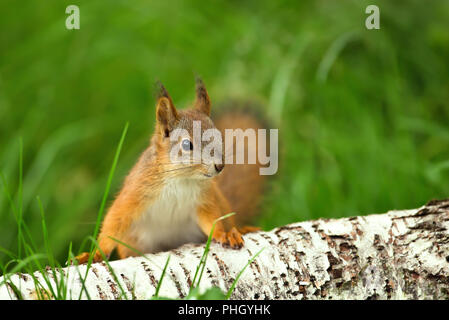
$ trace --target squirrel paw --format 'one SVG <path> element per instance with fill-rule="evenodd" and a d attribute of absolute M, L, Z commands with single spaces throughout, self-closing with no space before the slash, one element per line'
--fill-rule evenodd
<path fill-rule="evenodd" d="M 215 236 L 213 238 L 214 241 L 219 243 L 226 247 L 230 247 L 234 249 L 238 249 L 242 247 L 244 243 L 244 241 L 242 237 L 240 232 L 234 227 L 229 231 L 227 232 L 221 232 L 219 233 Z"/>
<path fill-rule="evenodd" d="M 85 252 L 81 254 L 75 257 L 75 258 L 78 262 L 78 264 L 83 264 L 88 262 L 90 254 L 89 252 Z M 101 254 L 97 251 L 92 261 L 93 262 L 101 262 L 103 259 Z M 73 260 L 68 263 L 73 264 Z"/>

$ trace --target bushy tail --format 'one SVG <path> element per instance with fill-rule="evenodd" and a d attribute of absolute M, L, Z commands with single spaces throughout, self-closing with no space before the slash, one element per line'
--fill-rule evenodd
<path fill-rule="evenodd" d="M 221 190 L 229 201 L 232 209 L 236 214 L 235 219 L 240 226 L 250 221 L 253 216 L 259 211 L 263 195 L 265 191 L 266 176 L 260 174 L 259 169 L 261 165 L 258 160 L 257 153 L 258 138 L 256 133 L 256 143 L 250 144 L 250 139 L 245 138 L 245 164 L 236 164 L 236 139 L 234 139 L 233 158 L 227 158 L 227 160 L 232 159 L 233 164 L 226 163 L 222 174 L 217 177 L 218 183 Z M 241 129 L 244 131 L 247 129 L 254 129 L 257 134 L 257 129 L 266 129 L 265 121 L 256 113 L 261 111 L 261 107 L 251 103 L 236 102 L 232 101 L 223 105 L 217 109 L 221 111 L 214 119 L 215 126 L 221 131 L 224 139 L 225 129 Z M 248 164 L 248 151 L 256 152 L 256 164 Z M 228 150 L 230 147 L 225 145 Z"/>

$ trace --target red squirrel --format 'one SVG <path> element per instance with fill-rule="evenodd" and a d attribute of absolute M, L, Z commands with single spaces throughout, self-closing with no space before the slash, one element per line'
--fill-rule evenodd
<path fill-rule="evenodd" d="M 156 126 L 148 147 L 143 153 L 126 178 L 122 187 L 105 216 L 98 238 L 99 247 L 107 258 L 115 248 L 120 259 L 137 255 L 133 248 L 142 253 L 153 253 L 178 247 L 183 244 L 191 242 L 198 243 L 206 240 L 216 219 L 234 211 L 236 215 L 217 222 L 211 240 L 235 249 L 241 248 L 244 243 L 242 234 L 259 230 L 259 228 L 239 225 L 239 216 L 244 218 L 253 214 L 261 198 L 264 177 L 259 174 L 259 164 L 225 164 L 224 153 L 218 155 L 222 161 L 198 161 L 192 160 L 188 163 L 173 160 L 169 153 L 176 144 L 188 153 L 201 147 L 193 138 L 193 121 L 200 121 L 202 131 L 217 128 L 224 134 L 224 129 L 246 128 L 261 129 L 261 123 L 252 115 L 239 111 L 232 111 L 225 113 L 214 122 L 210 119 L 211 101 L 202 80 L 197 80 L 195 101 L 192 107 L 184 110 L 177 110 L 164 86 L 159 84 L 156 108 Z M 184 129 L 189 135 L 174 141 L 170 137 L 177 129 Z M 85 252 L 76 257 L 80 264 L 88 261 L 89 253 Z M 97 249 L 93 261 L 102 261 L 102 253 Z"/>

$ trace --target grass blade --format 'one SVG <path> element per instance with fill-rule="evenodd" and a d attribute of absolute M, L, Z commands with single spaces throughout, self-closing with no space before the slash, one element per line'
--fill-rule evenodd
<path fill-rule="evenodd" d="M 245 270 L 257 257 L 265 248 L 263 248 L 257 252 L 248 262 L 242 270 L 241 270 L 231 286 L 227 293 L 226 297 L 227 301 L 230 297 L 235 288 L 236 285 L 239 279 Z"/>
<path fill-rule="evenodd" d="M 207 259 L 208 253 L 210 249 L 210 245 L 212 240 L 212 236 L 217 222 L 218 222 L 231 216 L 235 214 L 235 212 L 222 216 L 214 221 L 206 243 L 202 258 L 200 259 L 200 263 L 198 264 L 190 290 L 198 286 L 201 280 Z M 195 283 L 198 275 L 199 272 L 199 277 L 197 283 Z M 199 271 L 200 269 L 201 267 L 201 271 Z"/>
<path fill-rule="evenodd" d="M 155 295 L 154 293 L 154 298 L 156 298 L 158 297 L 160 288 L 168 266 L 169 261 L 171 256 L 169 255 L 167 259 L 161 275 L 161 277 L 156 288 Z"/>
<path fill-rule="evenodd" d="M 121 151 L 129 126 L 129 121 L 125 125 L 119 144 L 117 148 L 113 162 L 109 174 L 106 186 L 101 205 L 97 217 L 94 233 L 92 237 L 94 239 L 96 239 L 98 234 L 104 211 L 112 182 L 112 181 Z M 90 250 L 91 254 L 88 261 L 85 276 L 83 280 L 84 282 L 87 277 L 93 259 L 93 255 L 95 246 L 93 242 Z M 80 299 L 83 291 L 82 289 L 80 293 Z"/>

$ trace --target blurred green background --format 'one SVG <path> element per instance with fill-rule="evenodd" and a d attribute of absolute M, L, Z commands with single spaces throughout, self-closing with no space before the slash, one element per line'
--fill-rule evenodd
<path fill-rule="evenodd" d="M 367 30 L 365 8 L 373 1 L 287 1 L 283 0 L 231 1 L 74 1 L 1 0 L 0 8 L 0 169 L 18 205 L 20 136 L 24 145 L 23 198 L 24 219 L 38 244 L 43 245 L 37 194 L 43 200 L 51 247 L 59 259 L 63 259 L 72 240 L 75 252 L 84 238 L 92 233 L 113 158 L 125 123 L 131 122 L 108 200 L 118 191 L 124 176 L 147 145 L 154 121 L 153 84 L 158 78 L 164 83 L 178 107 L 186 106 L 194 98 L 194 74 L 202 75 L 214 103 L 235 97 L 260 101 L 273 128 L 279 128 L 280 162 L 278 174 L 273 178 L 257 223 L 266 229 L 292 222 L 327 217 L 339 217 L 418 207 L 431 199 L 449 197 L 449 1 L 375 1 L 380 9 L 380 30 Z M 17 227 L 5 192 L 0 192 L 0 246 L 14 252 L 17 245 Z M 81 13 L 81 30 L 67 30 L 65 8 L 71 4 L 79 5 Z"/>

